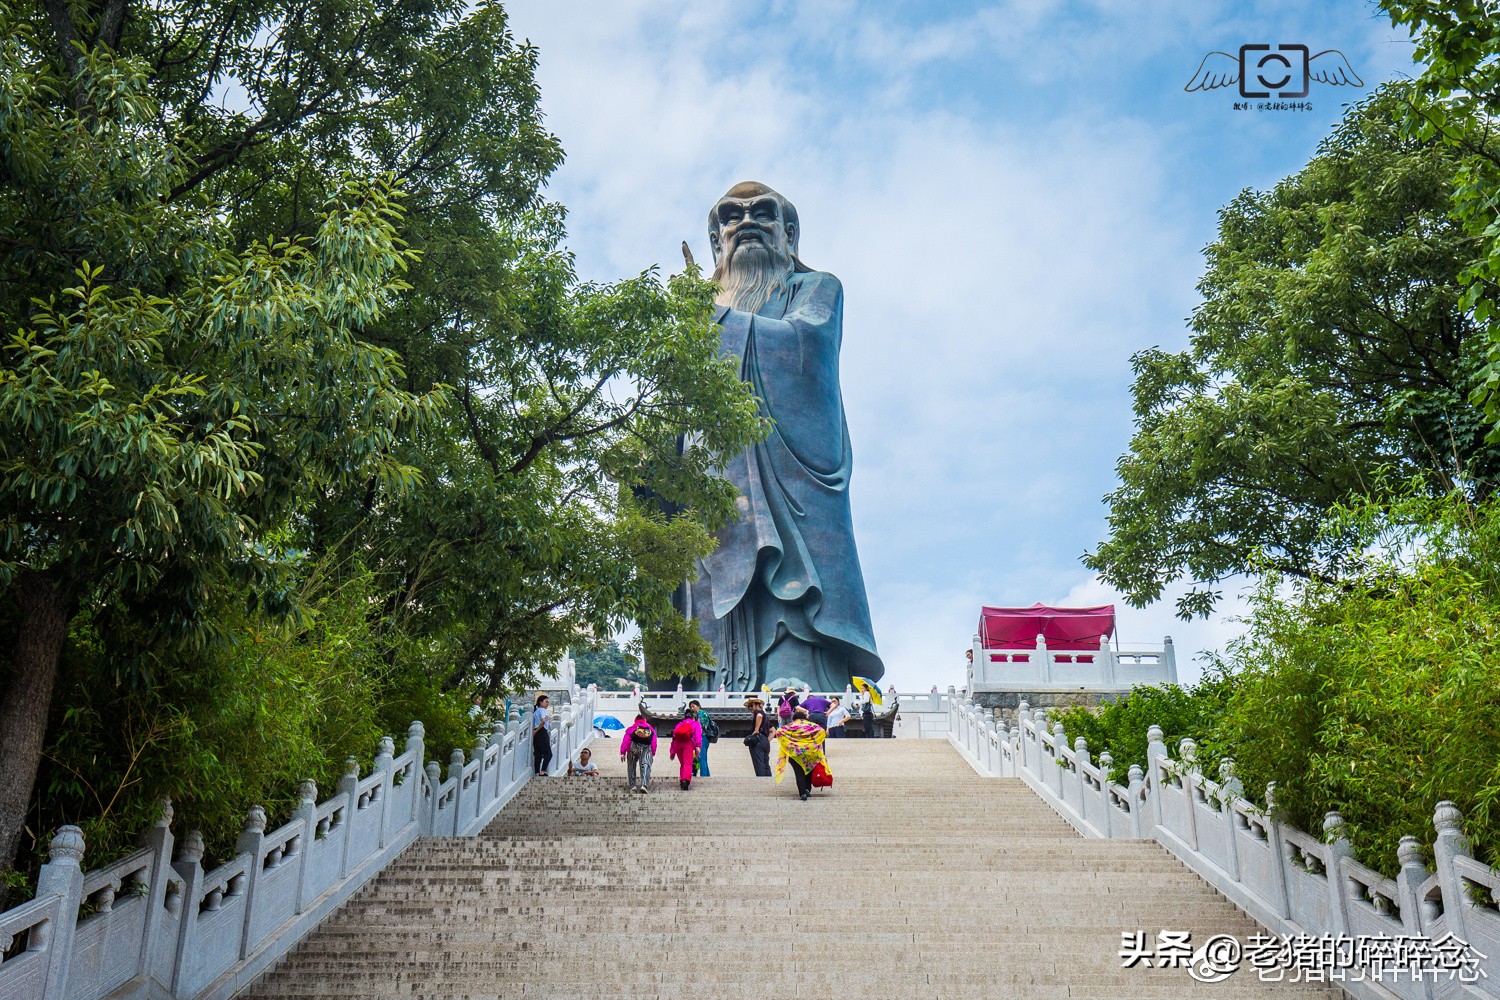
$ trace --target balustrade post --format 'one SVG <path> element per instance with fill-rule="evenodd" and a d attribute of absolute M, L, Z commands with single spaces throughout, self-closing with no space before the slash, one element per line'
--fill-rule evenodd
<path fill-rule="evenodd" d="M 170 827 L 175 814 L 170 798 L 164 797 L 160 800 L 158 817 L 144 838 L 146 847 L 151 851 L 152 859 L 146 913 L 158 916 L 168 909 L 167 896 L 174 874 L 171 868 L 174 840 Z M 170 982 L 171 969 L 163 970 L 158 967 L 158 937 L 163 921 L 159 919 L 147 919 L 143 931 L 141 952 L 138 968 L 139 974 L 150 976 L 161 982 Z M 172 916 L 180 915 L 180 907 Z"/>
<path fill-rule="evenodd" d="M 1113 764 L 1113 756 L 1107 751 L 1100 751 L 1098 765 L 1100 784 L 1099 792 L 1103 800 L 1105 824 L 1103 833 L 1106 838 L 1114 838 L 1115 810 L 1111 797 L 1111 780 L 1110 775 Z"/>
<path fill-rule="evenodd" d="M 1327 812 L 1323 825 L 1324 842 L 1326 846 L 1326 858 L 1325 875 L 1334 925 L 1334 933 L 1340 935 L 1347 934 L 1349 930 L 1348 887 L 1341 863 L 1344 859 L 1352 857 L 1352 848 L 1344 832 L 1345 821 L 1338 812 Z"/>
<path fill-rule="evenodd" d="M 1163 646 L 1162 662 L 1166 669 L 1166 678 L 1164 684 L 1176 684 L 1178 680 L 1176 662 L 1175 647 L 1172 637 L 1169 635 L 1164 637 Z"/>
<path fill-rule="evenodd" d="M 1267 783 L 1265 795 L 1267 817 L 1269 826 L 1268 834 L 1273 850 L 1277 888 L 1277 896 L 1273 901 L 1278 908 L 1278 916 L 1286 919 L 1290 917 L 1290 892 L 1288 884 L 1286 867 L 1289 861 L 1284 839 L 1282 835 L 1280 822 L 1274 819 L 1275 781 Z"/>
<path fill-rule="evenodd" d="M 317 785 L 309 779 L 301 782 L 299 789 L 299 803 L 292 813 L 293 820 L 302 823 L 303 831 L 299 836 L 297 844 L 297 862 L 298 868 L 296 898 L 296 912 L 301 913 L 310 900 L 306 898 L 308 865 L 316 835 Z"/>
<path fill-rule="evenodd" d="M 261 852 L 263 848 L 267 816 L 265 809 L 257 804 L 248 810 L 242 832 L 237 841 L 237 852 L 248 857 L 239 953 L 239 959 L 247 958 L 251 946 L 250 935 L 253 914 L 257 899 L 257 887 L 261 870 Z"/>
<path fill-rule="evenodd" d="M 350 756 L 345 759 L 345 770 L 339 782 L 339 792 L 345 796 L 342 827 L 340 834 L 340 877 L 346 877 L 353 866 L 350 856 L 350 847 L 358 801 L 359 764 L 356 758 Z"/>
<path fill-rule="evenodd" d="M 529 750 L 530 742 L 530 734 L 522 728 L 520 709 L 516 706 L 512 706 L 508 722 L 508 730 L 516 736 L 513 742 L 513 752 L 510 764 L 510 783 L 516 781 L 522 773 L 522 768 L 530 766 Z"/>
<path fill-rule="evenodd" d="M 1018 771 L 1026 769 L 1029 765 L 1029 758 L 1027 748 L 1027 724 L 1032 722 L 1032 715 L 1029 703 L 1023 700 L 1018 703 L 1017 720 L 1017 727 L 1020 731 L 1020 751 L 1017 763 Z"/>
<path fill-rule="evenodd" d="M 1080 736 L 1073 741 L 1074 763 L 1073 769 L 1074 783 L 1078 798 L 1078 811 L 1081 819 L 1087 822 L 1087 798 L 1091 789 L 1086 780 L 1085 768 L 1089 765 L 1088 745 L 1085 738 Z"/>
<path fill-rule="evenodd" d="M 1141 839 L 1147 836 L 1142 813 L 1146 807 L 1145 796 L 1144 773 L 1140 765 L 1132 764 L 1128 772 L 1128 788 L 1131 822 L 1131 833 L 1134 838 Z"/>
<path fill-rule="evenodd" d="M 173 867 L 182 880 L 181 903 L 181 916 L 177 946 L 172 970 L 171 987 L 174 996 L 182 996 L 186 958 L 195 949 L 199 920 L 198 899 L 203 878 L 202 859 L 205 852 L 204 840 L 199 830 L 190 830 L 179 846 L 179 856 Z"/>
<path fill-rule="evenodd" d="M 1399 907 L 1404 931 L 1409 935 L 1423 934 L 1427 932 L 1422 915 L 1421 887 L 1428 877 L 1422 845 L 1419 839 L 1411 834 L 1401 837 L 1397 850 L 1400 869 L 1396 878 Z"/>
<path fill-rule="evenodd" d="M 461 749 L 455 748 L 450 755 L 448 775 L 448 780 L 454 783 L 454 796 L 449 808 L 451 816 L 451 830 L 446 830 L 446 835 L 458 836 L 461 831 L 460 818 L 465 797 L 465 791 L 463 785 L 463 774 L 465 762 L 465 755 Z"/>
<path fill-rule="evenodd" d="M 424 814 L 421 810 L 420 777 L 425 767 L 425 730 L 421 721 L 413 721 L 409 727 L 405 750 L 412 754 L 412 759 L 410 779 L 413 783 L 410 820 L 420 821 Z"/>
<path fill-rule="evenodd" d="M 1472 904 L 1466 894 L 1463 882 L 1454 864 L 1456 857 L 1472 857 L 1469 843 L 1462 831 L 1463 814 L 1452 801 L 1445 800 L 1438 803 L 1434 816 L 1434 824 L 1437 834 L 1433 847 L 1434 868 L 1438 876 L 1443 898 L 1443 911 L 1446 919 L 1447 930 L 1463 941 L 1469 941 L 1467 911 Z"/>
<path fill-rule="evenodd" d="M 66 997 L 73 956 L 73 945 L 79 908 L 82 900 L 83 874 L 81 865 L 86 845 L 80 827 L 66 824 L 60 828 L 49 844 L 48 862 L 40 868 L 36 891 L 36 899 L 58 894 L 61 898 L 55 924 L 47 930 L 44 942 L 37 942 L 50 951 L 43 994 L 44 1000 L 62 1000 Z"/>
<path fill-rule="evenodd" d="M 1006 777 L 1019 777 L 1022 749 L 1021 730 L 1013 725 L 1008 732 L 1008 743 L 1010 751 Z"/>
<path fill-rule="evenodd" d="M 985 757 L 987 768 L 991 775 L 998 775 L 1000 768 L 999 759 L 998 738 L 995 720 L 991 717 L 985 721 L 984 727 Z"/>
<path fill-rule="evenodd" d="M 1115 687 L 1116 679 L 1116 658 L 1108 636 L 1102 636 L 1100 640 L 1100 646 L 1096 661 L 1101 669 L 1104 685 L 1109 688 Z"/>
<path fill-rule="evenodd" d="M 1234 801 L 1243 796 L 1243 787 L 1235 772 L 1235 764 L 1232 758 L 1225 758 L 1219 765 L 1219 789 L 1222 799 L 1220 803 L 1226 823 L 1226 848 L 1230 874 L 1235 881 L 1241 881 L 1241 872 L 1238 854 Z"/>
<path fill-rule="evenodd" d="M 476 738 L 471 759 L 477 765 L 471 801 L 473 805 L 469 812 L 476 818 L 483 813 L 491 798 L 485 787 L 486 775 L 484 760 L 489 741 L 488 734 L 481 730 Z"/>
<path fill-rule="evenodd" d="M 1049 772 L 1056 775 L 1056 790 L 1059 798 L 1065 802 L 1067 801 L 1067 786 L 1069 782 L 1069 776 L 1065 754 L 1067 750 L 1067 736 L 1065 726 L 1060 719 L 1052 723 L 1053 747 L 1053 765 Z"/>
<path fill-rule="evenodd" d="M 442 784 L 441 767 L 436 760 L 427 762 L 425 771 L 431 793 L 431 797 L 425 833 L 435 836 L 443 835 L 439 827 L 441 790 Z"/>
<path fill-rule="evenodd" d="M 1156 826 L 1164 825 L 1163 785 L 1165 780 L 1161 761 L 1168 757 L 1168 751 L 1164 741 L 1164 733 L 1159 726 L 1153 725 L 1148 728 L 1147 772 L 1145 778 L 1146 795 L 1154 799 L 1153 812 Z M 1149 836 L 1151 831 L 1145 831 Z"/>
<path fill-rule="evenodd" d="M 1196 852 L 1199 848 L 1197 829 L 1197 795 L 1201 785 L 1201 781 L 1196 762 L 1196 742 L 1190 738 L 1183 738 L 1179 744 L 1179 760 L 1186 808 L 1188 843 L 1191 849 Z"/>
<path fill-rule="evenodd" d="M 379 830 L 378 845 L 382 849 L 388 845 L 389 812 L 394 785 L 394 740 L 389 736 L 383 736 L 380 741 L 373 762 L 373 769 L 382 775 L 382 781 L 379 787 Z"/>
<path fill-rule="evenodd" d="M 1044 683 L 1051 684 L 1053 671 L 1052 655 L 1048 649 L 1045 636 L 1039 633 L 1036 638 L 1036 654 L 1042 673 L 1042 679 Z"/>

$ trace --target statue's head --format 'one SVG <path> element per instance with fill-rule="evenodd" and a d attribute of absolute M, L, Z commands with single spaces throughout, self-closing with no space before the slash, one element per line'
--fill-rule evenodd
<path fill-rule="evenodd" d="M 718 303 L 754 313 L 776 293 L 784 289 L 793 271 L 808 270 L 797 257 L 800 229 L 795 207 L 781 194 L 758 182 L 742 182 L 734 186 L 718 201 L 709 214 L 709 235 L 715 263 L 713 278 L 721 287 Z"/>

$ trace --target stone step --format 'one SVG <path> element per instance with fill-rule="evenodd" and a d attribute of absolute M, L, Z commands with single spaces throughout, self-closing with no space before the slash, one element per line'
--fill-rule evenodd
<path fill-rule="evenodd" d="M 651 795 L 625 792 L 622 767 L 607 744 L 597 755 L 604 778 L 533 781 L 478 838 L 432 838 L 418 842 L 248 992 L 253 998 L 562 998 L 835 996 L 1131 1000 L 1256 997 L 1284 1000 L 1340 996 L 1331 986 L 1262 983 L 1249 971 L 1212 985 L 1197 983 L 1182 969 L 1120 969 L 1121 931 L 1189 930 L 1199 942 L 1218 932 L 1247 938 L 1261 928 L 1152 841 L 1085 841 L 1018 780 L 979 779 L 946 743 L 890 740 L 831 744 L 835 788 L 800 802 L 790 784 L 752 778 L 742 746 L 714 747 L 714 775 L 681 792 L 672 769 L 659 760 Z"/>

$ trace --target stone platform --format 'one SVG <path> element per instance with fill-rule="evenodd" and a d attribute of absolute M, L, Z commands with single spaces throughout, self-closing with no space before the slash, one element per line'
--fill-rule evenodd
<path fill-rule="evenodd" d="M 1153 842 L 1082 839 L 1018 779 L 980 779 L 945 741 L 847 740 L 829 743 L 836 787 L 799 802 L 790 777 L 780 786 L 752 777 L 745 748 L 721 740 L 710 757 L 714 775 L 681 792 L 663 749 L 651 795 L 626 794 L 614 746 L 594 741 L 604 778 L 533 780 L 477 839 L 422 839 L 249 993 L 258 998 L 699 998 L 836 997 L 1130 1000 L 1257 997 L 1273 1000 L 1340 996 L 1336 989 L 1261 983 L 1248 971 L 1213 986 L 1197 983 L 1182 969 L 1120 968 L 1121 931 L 1188 930 L 1199 943 L 1214 932 L 1246 937 L 1259 927 Z"/>

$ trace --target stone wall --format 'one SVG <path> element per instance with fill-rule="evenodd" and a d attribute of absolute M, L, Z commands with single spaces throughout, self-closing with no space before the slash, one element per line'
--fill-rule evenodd
<path fill-rule="evenodd" d="M 1072 689 L 1074 690 L 982 691 L 976 692 L 972 699 L 974 703 L 989 711 L 1000 727 L 1006 731 L 1018 725 L 1020 705 L 1024 702 L 1034 709 L 1039 708 L 1050 710 L 1070 708 L 1081 706 L 1095 708 L 1114 701 L 1122 695 L 1118 692 L 1103 692 Z"/>

